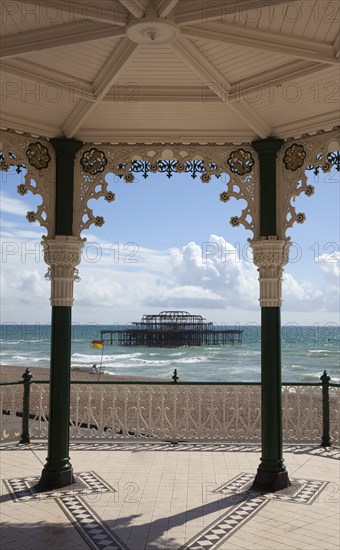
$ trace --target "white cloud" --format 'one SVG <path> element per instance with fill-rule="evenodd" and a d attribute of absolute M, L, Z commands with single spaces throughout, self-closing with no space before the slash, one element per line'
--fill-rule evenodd
<path fill-rule="evenodd" d="M 172 268 L 172 279 L 175 285 L 191 287 L 192 285 L 210 292 L 220 300 L 220 307 L 230 307 L 251 309 L 257 307 L 258 291 L 257 272 L 255 266 L 241 258 L 235 248 L 221 237 L 211 235 L 208 241 L 200 246 L 192 241 L 180 249 L 172 248 L 170 261 Z M 197 292 L 197 299 L 201 305 L 204 300 L 205 294 Z"/>
<path fill-rule="evenodd" d="M 0 212 L 20 216 L 26 216 L 27 212 L 30 208 L 25 203 L 22 199 L 18 199 L 10 197 L 6 193 L 2 192 L 0 195 Z"/>
<path fill-rule="evenodd" d="M 94 240 L 101 254 L 90 254 L 90 248 L 86 250 L 78 269 L 82 281 L 75 285 L 75 304 L 73 315 L 74 321 L 105 323 L 137 321 L 143 313 L 155 313 L 164 309 L 182 309 L 201 314 L 210 321 L 248 321 L 259 314 L 259 296 L 258 272 L 254 265 L 229 243 L 219 236 L 211 235 L 206 243 L 191 242 L 182 247 L 174 247 L 166 250 L 138 249 L 135 258 L 139 263 L 130 262 L 128 255 L 132 249 L 124 249 L 124 245 Z M 42 255 L 38 253 L 39 240 L 33 241 L 28 238 L 15 241 L 16 247 L 2 259 L 2 321 L 48 322 L 50 317 L 49 294 L 51 285 L 43 279 L 47 268 Z M 284 274 L 283 291 L 285 312 L 317 313 L 337 311 L 338 302 L 335 298 L 335 287 L 339 280 L 339 263 L 318 262 L 317 264 L 324 274 L 325 283 L 323 288 L 315 288 L 311 281 L 296 280 L 289 272 Z"/>
<path fill-rule="evenodd" d="M 325 297 L 324 293 L 320 290 L 314 288 L 312 284 L 306 281 L 298 282 L 290 273 L 285 273 L 283 276 L 283 302 L 286 310 L 295 311 L 304 311 L 309 310 L 314 312 L 324 307 Z"/>
<path fill-rule="evenodd" d="M 340 280 L 340 252 L 334 252 L 331 254 L 323 254 L 317 258 L 317 262 L 322 271 L 324 272 L 327 277 L 328 281 L 335 285 L 339 290 Z"/>

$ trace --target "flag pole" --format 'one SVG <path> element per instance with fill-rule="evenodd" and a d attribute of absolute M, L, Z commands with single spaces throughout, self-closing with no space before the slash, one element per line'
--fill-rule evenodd
<path fill-rule="evenodd" d="M 102 350 L 101 358 L 100 362 L 100 366 L 99 368 L 97 381 L 99 381 L 101 372 L 103 357 L 104 347 L 104 343 L 103 341 Z"/>

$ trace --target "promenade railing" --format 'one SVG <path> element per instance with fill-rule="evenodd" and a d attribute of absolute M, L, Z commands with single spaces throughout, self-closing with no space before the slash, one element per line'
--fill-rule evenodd
<path fill-rule="evenodd" d="M 116 440 L 136 439 L 150 441 L 190 442 L 194 441 L 248 443 L 259 443 L 261 438 L 261 408 L 260 403 L 261 383 L 251 383 L 177 382 L 175 375 L 174 382 L 78 381 L 71 381 L 70 435 L 71 439 Z M 340 443 L 340 409 L 339 404 L 340 384 L 333 384 L 325 371 L 319 383 L 283 383 L 282 388 L 283 430 L 284 443 L 312 443 L 327 446 Z M 46 439 L 48 434 L 49 382 L 40 380 L 35 381 L 27 368 L 22 381 L 0 383 L 1 429 L 1 441 L 17 441 L 27 444 L 32 439 Z"/>

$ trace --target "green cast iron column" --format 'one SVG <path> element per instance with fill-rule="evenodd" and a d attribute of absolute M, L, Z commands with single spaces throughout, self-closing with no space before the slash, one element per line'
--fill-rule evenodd
<path fill-rule="evenodd" d="M 281 324 L 280 307 L 261 307 L 261 411 L 262 433 L 261 440 L 262 452 L 261 461 L 252 487 L 257 490 L 274 491 L 288 487 L 290 484 L 283 458 L 282 441 L 282 398 L 281 375 Z M 266 139 L 253 142 L 252 145 L 259 155 L 260 163 L 260 237 L 277 236 L 276 169 L 276 162 L 277 154 L 282 145 L 283 141 L 279 139 Z"/>
<path fill-rule="evenodd" d="M 74 482 L 72 467 L 69 456 L 69 429 L 70 407 L 71 339 L 71 306 L 52 306 L 51 333 L 50 389 L 49 427 L 48 440 L 48 454 L 41 478 L 37 486 L 41 489 L 49 489 L 63 487 Z M 61 138 L 50 140 L 56 152 L 56 199 L 55 222 L 55 235 L 72 235 L 73 217 L 74 163 L 75 154 L 83 144 L 79 141 Z"/>

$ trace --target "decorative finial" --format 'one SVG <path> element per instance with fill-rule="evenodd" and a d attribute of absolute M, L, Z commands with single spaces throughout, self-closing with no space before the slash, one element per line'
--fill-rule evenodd
<path fill-rule="evenodd" d="M 175 368 L 174 373 L 172 377 L 174 383 L 177 383 L 177 381 L 179 378 L 177 374 L 177 368 L 176 370 Z"/>
<path fill-rule="evenodd" d="M 320 379 L 324 385 L 325 384 L 328 383 L 330 379 L 330 375 L 329 377 L 326 370 L 324 370 L 323 374 L 320 378 Z"/>

